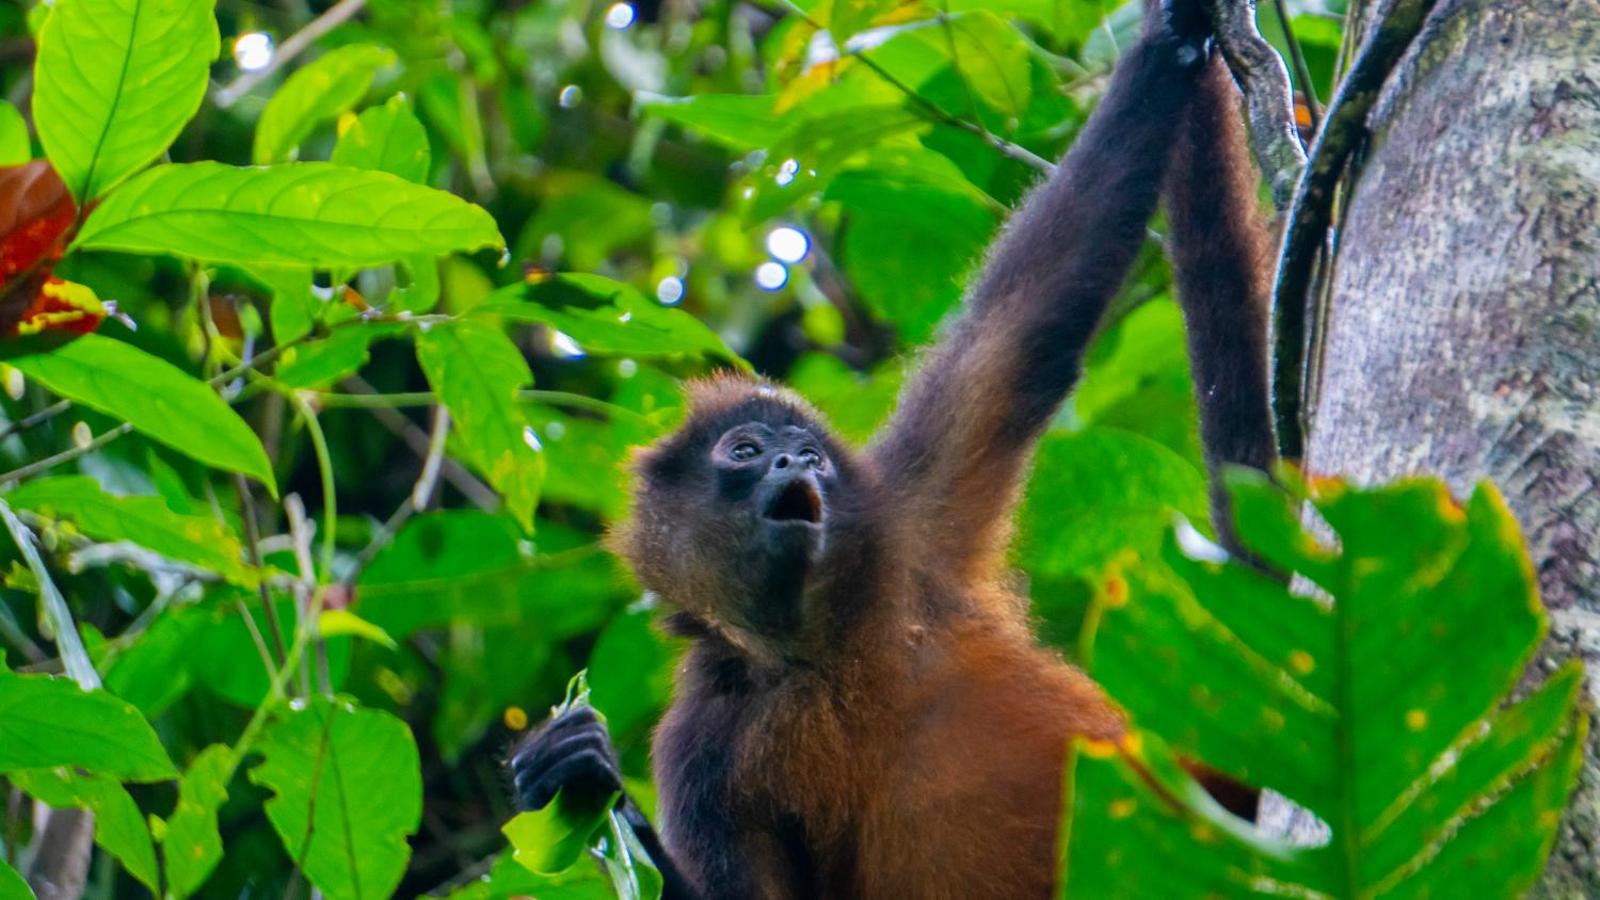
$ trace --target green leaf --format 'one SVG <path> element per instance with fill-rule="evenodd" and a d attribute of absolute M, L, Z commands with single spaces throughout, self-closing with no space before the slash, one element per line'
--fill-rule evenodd
<path fill-rule="evenodd" d="M 80 204 L 97 197 L 134 172 L 158 158 L 198 109 L 207 85 L 209 64 L 219 55 L 219 35 L 213 12 L 214 0 L 60 0 L 39 35 L 33 108 L 36 126 L 45 153 Z"/>
<path fill-rule="evenodd" d="M 397 643 L 381 628 L 346 609 L 324 609 L 318 618 L 317 633 L 324 637 L 347 635 L 360 637 L 391 649 L 398 649 Z"/>
<path fill-rule="evenodd" d="M 29 482 L 4 495 L 13 508 L 27 509 L 50 518 L 71 520 L 85 535 L 100 541 L 129 541 L 173 560 L 193 565 L 251 589 L 260 581 L 257 572 L 245 563 L 243 547 L 238 538 L 213 516 L 182 515 L 171 510 L 161 498 L 146 496 L 115 496 L 104 491 L 94 479 L 86 476 L 61 476 Z"/>
<path fill-rule="evenodd" d="M 209 386 L 160 358 L 123 342 L 94 333 L 66 341 L 14 341 L 0 357 L 56 394 L 122 420 L 153 439 L 209 465 L 254 476 L 276 495 L 276 484 L 263 445 L 250 428 Z"/>
<path fill-rule="evenodd" d="M 500 329 L 479 322 L 457 321 L 434 326 L 417 335 L 417 358 L 430 384 L 452 416 L 454 431 L 460 437 L 463 457 L 504 497 L 507 507 L 525 531 L 533 531 L 533 516 L 545 470 L 541 445 L 517 399 L 517 390 L 532 383 L 532 375 L 520 351 Z"/>
<path fill-rule="evenodd" d="M 39 768 L 72 767 L 124 781 L 158 781 L 176 777 L 176 771 L 149 724 L 132 706 L 101 690 L 83 691 L 70 679 L 48 676 L 16 675 L 0 672 L 0 772 Z"/>
<path fill-rule="evenodd" d="M 1032 574 L 1090 576 L 1127 551 L 1151 556 L 1159 550 L 1177 512 L 1197 522 L 1204 522 L 1208 507 L 1204 473 L 1155 441 L 1119 429 L 1092 427 L 1074 434 L 1051 432 L 1041 443 L 1019 517 L 1019 554 Z M 1094 521 L 1094 528 L 1083 528 L 1084 521 Z"/>
<path fill-rule="evenodd" d="M 369 361 L 371 344 L 377 340 L 398 335 L 406 331 L 407 326 L 397 323 L 378 322 L 344 326 L 333 331 L 326 337 L 291 348 L 282 355 L 272 377 L 280 383 L 290 388 L 315 388 L 335 382 L 360 370 Z"/>
<path fill-rule="evenodd" d="M 1437 481 L 1417 479 L 1361 491 L 1329 478 L 1294 486 L 1287 495 L 1257 473 L 1233 473 L 1230 478 L 1241 539 L 1264 558 L 1311 576 L 1327 595 L 1313 598 L 1248 565 L 1191 560 L 1169 541 L 1161 564 L 1113 566 L 1100 597 L 1093 674 L 1144 729 L 1117 749 L 1113 767 L 1079 765 L 1068 871 L 1070 890 L 1085 896 L 1247 895 L 1254 889 L 1280 896 L 1461 896 L 1478 884 L 1514 896 L 1538 877 L 1575 775 L 1572 751 L 1586 724 L 1576 711 L 1582 680 L 1578 666 L 1564 667 L 1518 705 L 1503 706 L 1544 631 L 1544 615 L 1516 523 L 1496 492 L 1485 484 L 1462 509 Z M 1150 735 L 1159 732 L 1181 753 L 1248 783 L 1269 785 L 1327 821 L 1333 836 L 1329 846 L 1292 853 L 1239 841 L 1201 822 L 1207 803 Z M 1308 499 L 1337 539 L 1336 549 L 1323 547 L 1297 523 L 1295 499 Z"/>
<path fill-rule="evenodd" d="M 32 153 L 27 124 L 16 106 L 7 101 L 0 100 L 0 166 L 19 165 L 30 161 Z"/>
<path fill-rule="evenodd" d="M 179 783 L 177 806 L 166 822 L 161 847 L 170 893 L 179 898 L 190 896 L 203 884 L 222 857 L 223 846 L 217 823 L 218 810 L 227 798 L 227 782 L 233 770 L 234 760 L 231 748 L 214 743 L 201 751 L 190 764 Z"/>
<path fill-rule="evenodd" d="M 515 861 L 513 852 L 506 852 L 497 857 L 487 876 L 464 886 L 448 895 L 448 900 L 508 900 L 519 897 L 535 897 L 539 900 L 615 900 L 616 894 L 608 877 L 598 867 L 578 866 L 557 875 L 540 875 L 532 872 Z"/>
<path fill-rule="evenodd" d="M 274 343 L 281 346 L 294 342 L 308 335 L 314 327 L 323 305 L 313 293 L 313 272 L 308 268 L 258 267 L 251 273 L 267 287 L 271 294 L 269 318 Z"/>
<path fill-rule="evenodd" d="M 249 773 L 253 782 L 274 792 L 264 807 L 287 852 L 316 886 L 331 899 L 389 897 L 404 873 L 411 852 L 406 840 L 420 825 L 422 788 L 418 750 L 406 724 L 389 714 L 319 697 L 308 701 L 265 728 L 258 748 L 265 759 Z"/>
<path fill-rule="evenodd" d="M 397 95 L 384 104 L 364 110 L 342 133 L 330 157 L 331 163 L 358 169 L 383 171 L 417 184 L 426 183 L 431 160 L 430 149 L 425 128 L 412 112 L 404 97 Z"/>
<path fill-rule="evenodd" d="M 18 788 L 53 808 L 84 808 L 94 814 L 94 840 L 122 864 L 127 871 L 154 893 L 159 884 L 156 856 L 149 829 L 138 807 L 126 789 L 115 781 L 104 777 L 72 773 L 59 768 L 10 772 L 8 776 Z"/>
<path fill-rule="evenodd" d="M 616 799 L 614 794 L 576 803 L 563 788 L 549 804 L 540 810 L 520 813 L 501 828 L 513 848 L 516 861 L 536 874 L 553 875 L 571 868 L 607 825 L 607 812 Z"/>
<path fill-rule="evenodd" d="M 291 74 L 266 105 L 256 128 L 252 159 L 258 165 L 294 159 L 299 144 L 318 126 L 353 108 L 365 95 L 377 71 L 396 62 L 393 51 L 373 46 L 357 44 L 335 48 Z"/>
<path fill-rule="evenodd" d="M 584 352 L 644 357 L 675 356 L 698 354 L 749 368 L 714 331 L 686 312 L 648 299 L 632 286 L 600 276 L 574 273 L 527 280 L 500 290 L 474 309 L 474 313 L 502 316 L 515 321 L 543 323 L 572 338 Z"/>
<path fill-rule="evenodd" d="M 0 859 L 0 900 L 37 900 L 36 896 L 22 876 L 3 859 Z"/>
<path fill-rule="evenodd" d="M 87 220 L 73 247 L 171 255 L 223 263 L 309 267 L 369 267 L 419 255 L 438 256 L 504 245 L 493 220 L 486 211 L 448 193 L 408 183 L 388 173 L 354 170 L 327 163 L 307 162 L 252 169 L 203 162 L 160 166 L 141 174 L 108 198 Z"/>
<path fill-rule="evenodd" d="M 765 148 L 782 128 L 782 117 L 774 112 L 775 97 L 770 95 L 708 94 L 680 97 L 641 94 L 639 101 L 646 112 L 663 120 L 684 126 L 733 150 L 744 152 Z"/>
<path fill-rule="evenodd" d="M 995 208 L 948 160 L 930 152 L 893 148 L 868 154 L 832 180 L 823 198 L 840 202 L 851 217 L 844 235 L 843 253 L 847 268 L 866 302 L 877 315 L 900 328 L 903 339 L 912 344 L 928 340 L 938 322 L 959 302 L 963 278 L 975 264 L 998 225 Z"/>
<path fill-rule="evenodd" d="M 670 700 L 673 675 L 681 647 L 663 637 L 654 626 L 652 609 L 640 607 L 630 609 L 615 617 L 600 634 L 590 654 L 589 663 L 592 702 L 605 716 L 614 736 L 621 740 L 650 724 Z"/>

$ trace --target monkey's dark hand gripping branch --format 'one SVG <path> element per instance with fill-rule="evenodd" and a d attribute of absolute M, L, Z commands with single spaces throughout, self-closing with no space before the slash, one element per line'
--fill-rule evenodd
<path fill-rule="evenodd" d="M 663 900 L 693 900 L 697 896 L 670 858 L 654 828 L 636 804 L 624 793 L 620 765 L 606 727 L 590 706 L 579 706 L 554 716 L 525 737 L 514 750 L 508 764 L 512 778 L 515 804 L 520 811 L 542 810 L 561 789 L 601 797 L 622 793 L 617 806 L 663 878 Z"/>
<path fill-rule="evenodd" d="M 908 519 L 927 523 L 926 539 L 935 555 L 960 567 L 992 551 L 1004 528 L 1020 474 L 1040 433 L 1079 374 L 1084 349 L 1143 242 L 1174 143 L 1209 53 L 1210 24 L 1198 0 L 1163 0 L 1148 7 L 1144 35 L 1120 60 L 1107 92 L 1056 171 L 1014 215 L 970 291 L 964 315 L 953 323 L 903 393 L 897 412 L 870 452 Z"/>

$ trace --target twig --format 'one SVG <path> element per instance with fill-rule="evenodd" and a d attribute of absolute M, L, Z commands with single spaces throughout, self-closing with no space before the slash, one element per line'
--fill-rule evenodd
<path fill-rule="evenodd" d="M 922 113 L 933 120 L 977 136 L 987 144 L 1006 156 L 1047 174 L 1054 171 L 1054 165 L 1026 148 L 994 135 L 981 125 L 954 116 L 919 94 L 915 89 L 901 81 L 868 56 L 866 50 L 849 51 L 840 46 L 841 53 L 859 61 L 880 78 L 907 96 Z M 792 0 L 783 0 L 782 6 L 820 32 L 827 29 Z"/>
<path fill-rule="evenodd" d="M 300 575 L 295 591 L 297 612 L 297 628 L 315 634 L 319 624 L 311 619 L 312 597 L 317 594 L 315 568 L 311 558 L 310 543 L 310 529 L 303 503 L 297 493 L 290 493 L 283 498 L 293 549 Z M 303 666 L 299 669 L 301 696 L 309 697 L 311 692 L 310 667 Z"/>
<path fill-rule="evenodd" d="M 1305 361 L 1305 325 L 1307 293 L 1316 258 L 1327 237 L 1335 187 L 1353 150 L 1369 135 L 1367 117 L 1389 75 L 1417 35 L 1436 0 L 1390 0 L 1367 33 L 1354 64 L 1334 95 L 1287 213 L 1284 241 L 1275 282 L 1273 306 L 1273 404 L 1280 456 L 1298 460 L 1303 454 L 1302 393 Z"/>
<path fill-rule="evenodd" d="M 1288 205 L 1294 186 L 1306 164 L 1306 153 L 1294 123 L 1292 94 L 1288 73 L 1280 56 L 1262 37 L 1257 26 L 1255 0 L 1210 0 L 1212 19 L 1216 26 L 1216 41 L 1246 99 L 1252 146 L 1258 165 L 1270 184 L 1275 208 L 1281 211 Z"/>
<path fill-rule="evenodd" d="M 1302 49 L 1294 33 L 1287 8 L 1286 0 L 1274 0 L 1275 7 L 1289 52 L 1295 75 L 1304 95 L 1313 134 L 1319 128 L 1322 114 L 1308 65 L 1304 57 Z"/>
<path fill-rule="evenodd" d="M 357 556 L 353 565 L 339 581 L 346 586 L 352 586 L 367 566 L 392 540 L 411 515 L 426 508 L 432 499 L 440 471 L 450 424 L 450 417 L 447 408 L 436 405 L 428 451 L 418 478 L 412 489 L 391 515 L 380 526 L 378 531 Z"/>
<path fill-rule="evenodd" d="M 21 481 L 77 458 L 100 448 L 131 431 L 132 423 L 124 422 L 87 442 L 33 463 L 18 468 L 0 475 L 0 485 Z"/>
<path fill-rule="evenodd" d="M 259 575 L 264 572 L 256 507 L 248 482 L 242 474 L 234 473 L 235 490 L 239 497 L 246 535 L 246 546 L 249 562 Z M 264 580 L 258 586 L 258 594 L 263 608 L 264 616 L 279 661 L 287 660 L 287 650 L 284 644 L 280 627 L 267 585 Z M 254 619 L 250 617 L 250 626 L 254 629 Z"/>
<path fill-rule="evenodd" d="M 495 509 L 499 504 L 499 496 L 456 461 L 446 458 L 441 464 L 441 475 L 477 506 L 483 509 Z M 374 406 L 369 409 L 382 425 L 404 441 L 420 457 L 426 458 L 430 442 L 429 436 L 409 420 L 406 416 L 387 406 Z M 357 376 L 349 376 L 342 384 L 353 393 L 379 394 L 372 386 Z"/>
<path fill-rule="evenodd" d="M 214 92 L 214 101 L 219 108 L 225 109 L 265 80 L 317 40 L 335 27 L 351 18 L 365 6 L 367 0 L 341 0 L 280 44 L 268 65 L 259 70 L 242 74 L 231 83 Z"/>

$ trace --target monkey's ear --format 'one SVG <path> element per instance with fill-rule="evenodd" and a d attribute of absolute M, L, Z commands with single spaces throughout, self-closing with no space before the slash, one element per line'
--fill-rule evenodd
<path fill-rule="evenodd" d="M 634 459 L 633 468 L 647 484 L 662 485 L 680 482 L 689 474 L 690 466 L 687 449 L 678 442 L 671 441 L 640 451 Z"/>

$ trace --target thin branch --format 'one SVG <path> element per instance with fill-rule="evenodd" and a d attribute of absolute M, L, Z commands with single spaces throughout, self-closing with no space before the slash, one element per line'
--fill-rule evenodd
<path fill-rule="evenodd" d="M 493 509 L 499 506 L 499 498 L 497 494 L 456 461 L 446 458 L 441 464 L 441 475 L 477 506 L 483 509 Z M 402 414 L 386 406 L 374 406 L 369 409 L 384 427 L 403 440 L 419 457 L 426 458 L 430 442 L 429 436 Z M 353 393 L 379 394 L 372 386 L 357 376 L 349 376 L 342 384 Z"/>
<path fill-rule="evenodd" d="M 99 449 L 133 430 L 131 423 L 125 422 L 82 444 L 40 460 L 5 473 L 0 473 L 0 485 L 19 482 Z"/>
<path fill-rule="evenodd" d="M 1320 126 L 1322 112 L 1316 94 L 1309 68 L 1300 45 L 1294 33 L 1288 12 L 1286 0 L 1274 0 L 1275 7 L 1289 52 L 1295 75 L 1305 99 L 1313 134 Z"/>
<path fill-rule="evenodd" d="M 1436 0 L 1389 0 L 1367 33 L 1350 73 L 1341 83 L 1331 103 L 1287 213 L 1284 241 L 1275 281 L 1274 296 L 1273 406 L 1280 456 L 1298 460 L 1303 454 L 1302 392 L 1306 354 L 1305 337 L 1307 293 L 1317 256 L 1328 235 L 1335 189 L 1351 153 L 1369 134 L 1367 119 L 1383 85 L 1420 30 Z"/>
<path fill-rule="evenodd" d="M 367 566 L 392 540 L 412 514 L 427 508 L 433 497 L 444 456 L 444 451 L 450 426 L 450 417 L 446 407 L 436 406 L 427 455 L 413 488 L 358 555 L 352 567 L 340 580 L 344 586 L 352 586 Z"/>
<path fill-rule="evenodd" d="M 268 65 L 260 70 L 244 73 L 229 84 L 214 91 L 214 102 L 220 108 L 226 109 L 306 49 L 313 43 L 335 27 L 350 19 L 365 6 L 367 0 L 341 0 L 280 44 Z"/>
<path fill-rule="evenodd" d="M 1280 56 L 1262 37 L 1256 23 L 1256 0 L 1209 0 L 1212 19 L 1216 26 L 1216 42 L 1245 96 L 1253 151 L 1259 167 L 1269 182 L 1275 207 L 1281 211 L 1288 205 L 1294 186 L 1306 164 L 1306 153 L 1294 123 L 1292 94 L 1288 73 Z"/>
<path fill-rule="evenodd" d="M 908 97 L 923 114 L 932 120 L 974 135 L 1007 157 L 1017 160 L 1047 175 L 1054 171 L 1054 165 L 1026 148 L 996 136 L 980 125 L 954 116 L 919 94 L 915 89 L 900 80 L 867 55 L 865 50 L 850 51 L 840 47 L 841 54 L 857 60 L 884 81 Z M 825 27 L 792 0 L 783 0 L 782 5 L 785 9 L 819 31 L 826 31 Z"/>
<path fill-rule="evenodd" d="M 259 575 L 264 572 L 256 505 L 248 482 L 242 474 L 234 473 L 234 482 L 241 506 L 241 515 L 244 521 L 247 553 L 250 564 Z M 279 622 L 265 580 L 258 584 L 258 594 L 263 610 L 264 617 L 279 661 L 287 660 L 287 650 L 284 644 Z M 254 619 L 250 616 L 249 625 L 254 628 Z"/>

